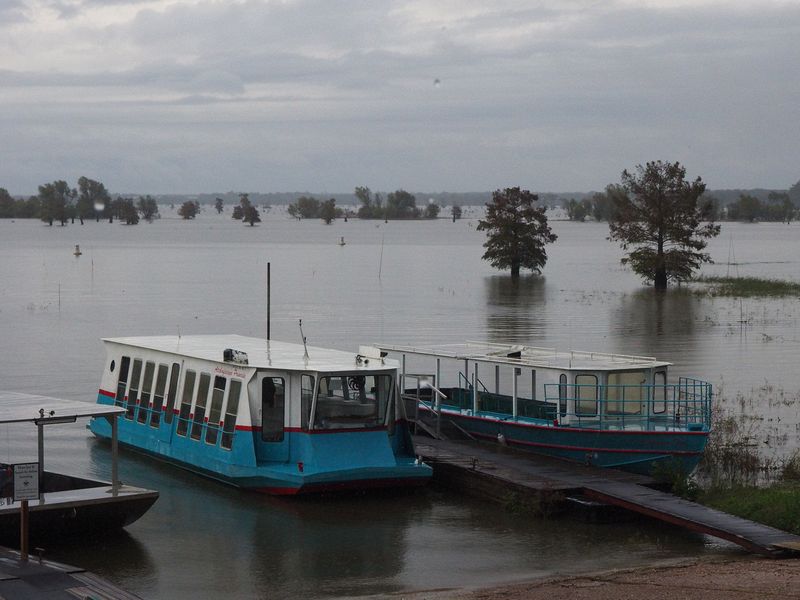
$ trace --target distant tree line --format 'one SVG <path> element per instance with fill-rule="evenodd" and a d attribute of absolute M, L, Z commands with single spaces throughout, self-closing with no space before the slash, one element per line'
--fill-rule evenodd
<path fill-rule="evenodd" d="M 356 215 L 362 219 L 377 219 L 392 220 L 415 219 L 436 219 L 440 211 L 439 205 L 433 202 L 428 204 L 424 210 L 417 207 L 415 196 L 402 189 L 387 194 L 385 201 L 379 191 L 373 194 L 369 187 L 360 186 L 355 188 L 355 195 L 360 204 Z"/>
<path fill-rule="evenodd" d="M 157 202 L 150 194 L 136 198 L 117 196 L 113 199 L 102 183 L 85 177 L 80 177 L 76 188 L 71 188 L 66 181 L 60 180 L 39 185 L 38 194 L 25 199 L 14 199 L 5 188 L 0 188 L 0 218 L 37 218 L 51 226 L 55 223 L 62 225 L 79 220 L 82 225 L 87 220 L 107 220 L 112 223 L 115 218 L 127 224 L 137 224 L 140 218 L 150 222 L 160 216 Z"/>
<path fill-rule="evenodd" d="M 335 218 L 340 218 L 345 215 L 344 211 L 336 207 L 336 200 L 333 198 L 323 201 L 310 196 L 302 196 L 293 203 L 288 206 L 288 213 L 292 216 L 298 219 L 320 219 L 329 225 Z"/>

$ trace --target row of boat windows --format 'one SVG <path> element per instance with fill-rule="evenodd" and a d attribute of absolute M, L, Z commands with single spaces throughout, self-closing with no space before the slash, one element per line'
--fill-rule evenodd
<path fill-rule="evenodd" d="M 178 388 L 182 369 L 178 363 L 165 364 L 122 356 L 114 404 L 126 407 L 125 419 L 159 428 L 162 416 L 165 423 L 172 424 L 176 404 L 180 396 L 180 404 L 175 434 L 199 441 L 203 439 L 209 445 L 219 444 L 223 449 L 231 450 L 242 385 L 241 380 L 215 375 L 205 372 L 198 373 L 190 368 L 185 371 L 180 392 Z M 114 360 L 110 368 L 114 371 Z"/>

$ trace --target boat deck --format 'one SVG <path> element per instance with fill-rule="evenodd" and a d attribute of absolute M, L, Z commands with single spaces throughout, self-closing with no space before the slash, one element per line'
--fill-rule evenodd
<path fill-rule="evenodd" d="M 581 493 L 592 499 L 613 505 L 698 532 L 727 540 L 743 547 L 749 551 L 771 557 L 789 554 L 800 556 L 800 537 L 768 526 L 756 523 L 647 487 L 653 480 L 647 477 L 610 469 L 604 469 L 519 451 L 496 444 L 438 440 L 417 436 L 414 440 L 417 454 L 434 467 L 434 478 L 451 479 L 455 476 L 470 479 L 470 487 L 483 485 L 501 490 L 521 490 L 529 492 L 553 491 Z"/>

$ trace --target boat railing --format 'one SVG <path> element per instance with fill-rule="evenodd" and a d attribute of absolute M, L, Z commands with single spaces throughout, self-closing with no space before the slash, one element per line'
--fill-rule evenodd
<path fill-rule="evenodd" d="M 436 422 L 435 436 L 439 437 L 441 429 L 441 401 L 447 399 L 446 395 L 435 386 L 435 375 L 429 374 L 414 374 L 402 373 L 401 397 L 406 409 L 406 414 L 415 424 L 420 424 L 419 411 L 421 405 L 435 416 Z M 406 385 L 406 380 L 412 380 L 414 387 L 410 388 Z"/>
<path fill-rule="evenodd" d="M 546 402 L 559 406 L 558 422 L 564 425 L 605 429 L 639 429 L 680 428 L 690 430 L 707 431 L 711 424 L 711 409 L 712 387 L 710 383 L 690 378 L 680 378 L 677 384 L 636 384 L 614 385 L 576 384 L 548 384 L 544 385 Z"/>

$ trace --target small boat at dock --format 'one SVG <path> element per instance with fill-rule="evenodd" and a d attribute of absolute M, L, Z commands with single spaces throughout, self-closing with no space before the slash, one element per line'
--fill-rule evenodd
<path fill-rule="evenodd" d="M 448 425 L 473 438 L 493 440 L 517 448 L 597 466 L 617 468 L 651 476 L 659 467 L 690 473 L 701 459 L 711 427 L 712 384 L 684 376 L 670 383 L 668 376 L 669 363 L 650 357 L 591 352 L 558 352 L 553 349 L 516 345 L 472 342 L 423 348 L 376 344 L 376 350 L 400 359 L 403 396 L 409 416 L 434 437 L 439 436 Z"/>
<path fill-rule="evenodd" d="M 116 420 L 124 411 L 114 406 L 104 406 L 24 393 L 0 391 L 0 424 L 38 427 L 38 480 L 39 500 L 29 500 L 29 517 L 30 537 L 36 543 L 44 544 L 70 536 L 107 531 L 125 527 L 138 519 L 152 506 L 159 496 L 157 491 L 121 484 L 118 478 L 116 443 Z M 112 443 L 111 481 L 103 481 L 54 472 L 45 468 L 44 431 L 57 424 L 72 423 L 80 418 L 102 419 L 107 423 Z M 2 463 L 0 467 L 3 500 L 0 504 L 0 544 L 16 545 L 20 538 L 20 503 L 11 500 L 11 465 Z"/>
<path fill-rule="evenodd" d="M 280 495 L 339 490 L 421 485 L 430 480 L 431 468 L 417 460 L 398 390 L 398 364 L 369 349 L 354 353 L 233 335 L 199 335 L 113 338 L 103 340 L 107 355 L 97 400 L 100 405 L 124 408 L 124 418 L 120 419 L 119 438 L 122 444 L 202 475 L 245 489 Z M 96 418 L 89 426 L 98 437 L 110 436 L 109 424 Z"/>

